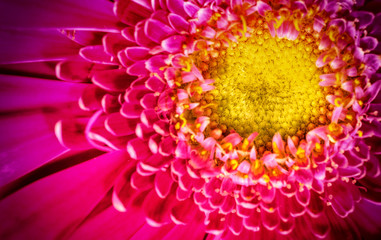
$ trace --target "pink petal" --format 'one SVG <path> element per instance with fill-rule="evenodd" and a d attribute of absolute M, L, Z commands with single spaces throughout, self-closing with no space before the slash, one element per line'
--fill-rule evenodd
<path fill-rule="evenodd" d="M 35 61 L 60 60 L 64 60 L 70 57 L 77 56 L 78 50 L 81 46 L 67 38 L 57 31 L 55 30 L 43 31 L 35 29 L 37 30 L 2 30 L 0 33 L 1 44 L 8 46 L 5 48 L 1 48 L 0 53 L 2 57 L 0 60 L 0 64 L 15 63 L 19 63 Z M 24 43 L 28 41 L 28 45 Z"/>
<path fill-rule="evenodd" d="M 138 160 L 144 159 L 150 156 L 151 154 L 148 147 L 147 142 L 137 138 L 134 139 L 128 142 L 127 149 L 127 151 L 131 157 L 132 158 Z"/>
<path fill-rule="evenodd" d="M 302 191 L 300 191 L 300 190 L 296 192 L 296 198 L 301 205 L 305 206 L 309 204 L 310 198 L 310 191 L 305 185 L 302 189 Z"/>
<path fill-rule="evenodd" d="M 174 33 L 174 31 L 172 28 L 161 22 L 153 19 L 150 19 L 146 21 L 144 30 L 147 37 L 154 42 L 159 43 L 164 39 Z"/>
<path fill-rule="evenodd" d="M 251 215 L 247 218 L 244 218 L 243 223 L 244 227 L 252 231 L 259 231 L 261 226 L 261 217 L 259 212 L 255 211 L 253 211 Z"/>
<path fill-rule="evenodd" d="M 163 82 L 160 78 L 153 76 L 154 77 L 150 77 L 146 82 L 145 86 L 152 91 L 157 92 L 162 92 L 165 86 L 165 82 Z"/>
<path fill-rule="evenodd" d="M 98 45 L 94 46 L 88 46 L 81 48 L 79 53 L 81 57 L 82 57 L 88 61 L 95 63 L 104 64 L 108 64 L 112 65 L 116 64 L 113 61 L 111 56 L 109 55 L 104 51 L 104 47 L 101 45 Z"/>
<path fill-rule="evenodd" d="M 145 47 L 138 47 L 134 46 L 136 47 L 128 47 L 124 50 L 126 54 L 127 58 L 133 61 L 138 61 L 147 59 L 150 54 L 149 53 L 149 49 Z"/>
<path fill-rule="evenodd" d="M 128 88 L 133 81 L 136 80 L 136 77 L 126 74 L 125 70 L 123 69 L 114 69 L 116 70 L 111 70 L 99 71 L 95 73 L 92 79 L 92 82 L 96 85 L 106 90 L 111 91 L 119 91 L 117 92 L 123 91 Z"/>
<path fill-rule="evenodd" d="M 184 8 L 184 1 L 182 0 L 170 0 L 172 1 L 167 1 L 167 6 L 169 10 L 173 13 L 177 14 L 183 17 L 183 18 L 187 18 L 188 16 L 185 11 Z"/>
<path fill-rule="evenodd" d="M 129 120 L 125 118 L 119 113 L 114 113 L 109 115 L 108 115 L 105 122 L 105 126 L 107 130 L 111 133 L 116 136 L 123 136 L 133 134 L 135 131 L 137 121 L 131 120 Z"/>
<path fill-rule="evenodd" d="M 146 86 L 135 86 L 137 87 L 132 87 L 127 90 L 125 96 L 124 95 L 125 100 L 129 103 L 135 103 L 135 104 L 140 102 L 143 96 L 147 95 L 145 94 L 152 92 L 146 88 L 144 87 Z"/>
<path fill-rule="evenodd" d="M 114 8 L 115 13 L 118 18 L 124 23 L 133 26 L 140 21 L 148 17 L 149 17 L 152 12 L 152 10 L 150 6 L 144 4 L 144 1 L 117 1 Z"/>
<path fill-rule="evenodd" d="M 168 38 L 167 38 L 161 42 L 161 45 L 163 49 L 170 53 L 174 53 L 181 52 L 181 51 L 183 48 L 183 41 L 184 43 L 186 39 L 185 36 L 179 35 L 175 35 Z"/>
<path fill-rule="evenodd" d="M 177 205 L 172 208 L 171 213 L 171 218 L 175 223 L 180 224 L 186 224 L 192 221 L 197 212 L 197 209 L 195 204 L 192 199 L 187 199 L 183 201 L 178 203 Z"/>
<path fill-rule="evenodd" d="M 142 108 L 140 104 L 131 104 L 126 102 L 122 105 L 121 112 L 121 113 L 124 117 L 129 118 L 139 118 L 144 109 Z"/>
<path fill-rule="evenodd" d="M 155 191 L 156 190 L 151 190 L 150 192 L 145 199 L 143 206 L 144 212 L 146 213 L 147 219 L 148 224 L 152 226 L 157 227 L 161 226 L 170 222 L 170 218 L 169 214 L 172 207 L 175 202 L 170 196 L 167 198 L 162 199 L 158 197 Z"/>
<path fill-rule="evenodd" d="M 169 165 L 171 160 L 173 159 L 166 157 L 165 157 L 159 154 L 154 154 L 145 159 L 142 160 L 141 165 L 145 170 L 150 171 L 157 171 L 163 167 Z"/>
<path fill-rule="evenodd" d="M 143 176 L 136 172 L 133 172 L 131 176 L 130 183 L 133 188 L 140 191 L 144 191 L 152 188 L 153 186 L 154 176 Z"/>
<path fill-rule="evenodd" d="M 270 231 L 276 229 L 279 224 L 279 218 L 277 212 L 275 211 L 271 213 L 262 210 L 261 213 L 262 224 Z"/>
<path fill-rule="evenodd" d="M 25 0 L 15 2 L 17 1 L 2 2 L 0 5 L 0 9 L 2 9 L 2 20 L 1 25 L 10 28 L 23 28 L 46 29 L 74 29 L 72 28 L 80 29 L 110 31 L 115 31 L 118 29 L 117 24 L 118 21 L 114 15 L 113 10 L 113 3 L 100 0 L 88 1 L 60 0 L 52 2 L 47 2 L 43 0 L 37 0 L 32 2 Z M 21 18 L 18 16 L 24 16 Z"/>
<path fill-rule="evenodd" d="M 242 232 L 243 226 L 242 222 L 242 218 L 238 216 L 234 213 L 230 213 L 226 218 L 229 229 L 236 235 L 238 235 Z"/>
<path fill-rule="evenodd" d="M 172 13 L 170 13 L 168 17 L 169 22 L 172 28 L 177 31 L 177 32 L 182 34 L 190 32 L 189 31 L 189 23 L 182 17 L 176 14 Z"/>
<path fill-rule="evenodd" d="M 168 195 L 171 189 L 173 182 L 172 178 L 169 171 L 160 171 L 156 173 L 155 178 L 155 188 L 157 195 L 161 198 L 166 198 Z"/>
<path fill-rule="evenodd" d="M 117 56 L 118 52 L 125 49 L 127 47 L 132 46 L 135 44 L 133 42 L 129 41 L 125 38 L 119 33 L 107 33 L 102 39 L 103 47 L 104 45 L 105 52 L 112 56 Z"/>
<path fill-rule="evenodd" d="M 58 238 L 58 234 L 68 229 L 75 222 L 85 218 L 99 200 L 103 198 L 123 169 L 129 157 L 122 150 L 104 155 L 51 175 L 33 183 L 2 200 L 0 207 L 2 214 L 0 218 L 7 218 L 2 220 L 1 232 L 11 238 L 18 239 L 24 239 L 33 238 L 38 239 L 49 238 L 51 239 Z M 73 193 L 79 198 L 74 198 L 70 197 Z M 60 220 L 56 222 L 57 216 L 60 216 Z M 16 230 L 22 228 L 22 231 Z"/>
<path fill-rule="evenodd" d="M 206 232 L 209 233 L 216 235 L 220 234 L 224 231 L 226 222 L 225 221 L 224 215 L 219 214 L 218 211 L 213 211 L 215 212 L 210 213 L 208 217 L 209 221 L 207 225 L 206 226 Z"/>

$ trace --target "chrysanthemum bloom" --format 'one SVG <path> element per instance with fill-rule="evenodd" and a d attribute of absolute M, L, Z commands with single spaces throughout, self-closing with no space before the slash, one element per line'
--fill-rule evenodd
<path fill-rule="evenodd" d="M 38 148 L 57 148 L 44 158 L 34 156 L 24 164 L 22 160 L 30 157 L 19 150 L 20 157 L 1 164 L 4 181 L 1 193 L 1 233 L 3 238 L 146 239 L 338 239 L 380 238 L 381 216 L 380 138 L 381 134 L 380 114 L 381 94 L 379 43 L 377 39 L 381 33 L 378 1 L 295 1 L 197 1 L 169 0 L 165 1 L 121 0 L 114 3 L 103 1 L 46 3 L 42 0 L 24 5 L 13 2 L 3 3 L 6 17 L 4 35 L 23 44 L 10 43 L 11 50 L 4 48 L 5 63 L 39 61 L 39 63 L 4 65 L 8 74 L 19 73 L 50 76 L 44 61 L 51 61 L 58 79 L 72 83 L 62 85 L 41 80 L 4 76 L 2 82 L 14 88 L 20 84 L 24 88 L 39 89 L 38 93 L 28 93 L 25 101 L 11 94 L 3 100 L 4 109 L 41 106 L 40 98 L 46 100 L 44 112 L 61 119 L 55 124 L 55 133 L 61 144 L 72 150 L 64 152 L 56 145 L 40 146 L 50 141 L 37 138 Z M 25 117 L 18 120 L 28 123 L 26 130 L 40 127 L 43 120 Z M 80 90 L 79 110 L 70 103 Z M 26 14 L 21 20 L 11 14 L 19 11 Z M 4 160 L 11 158 L 12 151 L 6 151 Z M 6 122 L 5 127 L 24 126 Z M 57 35 L 67 37 L 73 41 L 59 39 Z M 40 43 L 54 38 L 48 45 Z"/>

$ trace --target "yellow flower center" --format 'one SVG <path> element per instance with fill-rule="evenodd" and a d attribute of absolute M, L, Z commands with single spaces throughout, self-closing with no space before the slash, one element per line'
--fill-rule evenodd
<path fill-rule="evenodd" d="M 216 110 L 219 124 L 224 124 L 245 137 L 254 132 L 260 133 L 256 140 L 257 144 L 262 145 L 271 140 L 274 133 L 279 132 L 282 136 L 295 135 L 299 131 L 306 132 L 309 124 L 318 124 L 320 112 L 319 108 L 326 105 L 325 94 L 319 84 L 322 71 L 317 68 L 315 64 L 318 54 L 315 41 L 310 42 L 301 40 L 291 41 L 286 39 L 272 38 L 268 32 L 257 31 L 253 36 L 238 43 L 233 43 L 231 47 L 222 52 L 219 59 L 209 62 L 209 71 L 211 78 L 215 79 L 213 95 L 218 106 Z"/>

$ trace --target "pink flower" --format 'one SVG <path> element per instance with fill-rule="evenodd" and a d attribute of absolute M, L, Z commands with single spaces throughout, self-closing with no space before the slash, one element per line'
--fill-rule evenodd
<path fill-rule="evenodd" d="M 0 33 L 4 43 L 0 49 L 2 132 L 0 199 L 1 219 L 0 236 L 5 239 L 252 239 L 336 239 L 342 237 L 350 239 L 371 239 L 380 237 L 381 222 L 380 193 L 380 90 L 379 3 L 375 1 L 264 1 L 228 1 L 176 0 L 158 1 L 130 0 L 108 1 L 102 0 L 84 1 L 62 0 L 51 2 L 40 0 L 30 2 L 21 0 L 0 2 L 1 16 Z"/>

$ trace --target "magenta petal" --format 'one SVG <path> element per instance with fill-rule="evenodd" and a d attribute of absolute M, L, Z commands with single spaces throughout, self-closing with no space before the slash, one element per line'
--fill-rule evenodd
<path fill-rule="evenodd" d="M 116 1 L 116 4 L 114 8 L 115 13 L 118 18 L 124 23 L 133 26 L 137 24 L 140 21 L 150 16 L 152 10 L 149 6 L 145 5 L 143 1 Z"/>
<path fill-rule="evenodd" d="M 167 58 L 167 56 L 163 55 L 157 55 L 152 57 L 145 62 L 145 67 L 151 72 L 159 73 L 163 71 L 162 70 L 161 68 L 167 65 L 165 62 L 165 61 Z"/>
<path fill-rule="evenodd" d="M 224 215 L 218 213 L 218 211 L 213 211 L 215 212 L 210 213 L 208 217 L 208 223 L 206 226 L 206 232 L 216 235 L 220 234 L 224 231 L 226 222 L 225 221 Z"/>
<path fill-rule="evenodd" d="M 57 123 L 55 127 L 55 132 L 58 139 L 62 145 L 72 149 L 85 149 L 90 147 L 91 146 L 84 134 L 84 131 L 87 123 L 87 119 L 75 119 L 71 120 L 62 120 L 58 122 Z"/>
<path fill-rule="evenodd" d="M 0 119 L 0 131 L 4 137 L 0 137 L 0 152 L 1 150 L 0 161 L 0 186 L 5 185 L 17 179 L 22 177 L 43 165 L 52 161 L 58 158 L 65 158 L 64 154 L 68 150 L 60 143 L 52 130 L 55 119 L 51 119 L 53 123 L 47 121 L 51 116 L 47 115 L 40 110 L 34 111 L 21 111 L 16 114 L 4 114 Z M 45 173 L 39 174 L 38 178 L 42 178 Z M 41 146 L 49 146 L 49 148 L 41 148 Z M 70 153 L 69 155 L 66 160 L 70 161 Z M 28 180 L 22 183 L 27 185 Z"/>
<path fill-rule="evenodd" d="M 185 36 L 178 35 L 174 35 L 162 41 L 161 45 L 163 49 L 169 52 L 170 53 L 175 53 L 180 52 L 183 48 L 183 43 L 186 39 Z"/>
<path fill-rule="evenodd" d="M 145 47 L 127 47 L 125 50 L 125 51 L 127 58 L 133 61 L 138 61 L 147 59 L 150 54 L 149 53 L 149 49 Z"/>
<path fill-rule="evenodd" d="M 159 120 L 157 114 L 154 110 L 144 110 L 141 115 L 140 118 L 141 122 L 146 125 L 144 126 L 150 127 L 157 121 Z"/>
<path fill-rule="evenodd" d="M 171 164 L 171 168 L 172 172 L 179 176 L 181 176 L 187 173 L 187 171 L 185 165 L 185 161 L 180 159 L 178 159 L 174 160 Z"/>
<path fill-rule="evenodd" d="M 152 226 L 157 227 L 161 226 L 170 222 L 170 219 L 169 212 L 172 207 L 174 200 L 170 197 L 162 199 L 158 197 L 155 191 L 156 190 L 151 190 L 149 194 L 146 197 L 143 204 L 143 208 L 145 213 L 146 213 L 148 225 L 149 224 Z"/>
<path fill-rule="evenodd" d="M 184 10 L 187 14 L 190 17 L 194 17 L 197 12 L 201 8 L 196 5 L 190 2 L 184 2 Z"/>
<path fill-rule="evenodd" d="M 217 189 L 219 189 L 221 182 L 219 179 L 214 177 L 215 178 L 212 178 L 207 182 L 204 190 L 205 190 L 204 194 L 208 197 L 210 198 Z"/>
<path fill-rule="evenodd" d="M 305 207 L 299 203 L 295 196 L 292 197 L 288 199 L 290 214 L 291 212 L 291 216 L 296 217 L 300 216 L 304 214 L 306 210 L 306 207 Z"/>
<path fill-rule="evenodd" d="M 86 61 L 78 61 L 80 60 L 74 61 L 67 60 L 59 63 L 56 67 L 56 73 L 58 78 L 65 81 L 76 82 L 88 82 L 90 81 L 89 76 L 93 67 L 94 64 Z"/>
<path fill-rule="evenodd" d="M 159 78 L 155 76 L 151 77 L 146 81 L 146 82 L 145 86 L 152 91 L 157 92 L 162 92 L 165 86 L 165 82 Z"/>
<path fill-rule="evenodd" d="M 275 198 L 276 193 L 276 189 L 272 187 L 270 190 L 268 187 L 260 185 L 260 186 L 257 187 L 257 191 L 261 194 L 262 200 L 263 202 L 267 203 L 271 203 Z"/>
<path fill-rule="evenodd" d="M 301 192 L 300 190 L 296 192 L 296 198 L 301 205 L 305 206 L 309 204 L 310 198 L 310 190 L 305 186 L 304 185 Z"/>
<path fill-rule="evenodd" d="M 190 198 L 190 197 L 193 192 L 193 190 L 192 189 L 186 190 L 184 190 L 179 187 L 176 190 L 176 196 L 177 200 L 182 201 L 183 201 Z"/>
<path fill-rule="evenodd" d="M 76 227 L 74 231 L 68 230 L 63 231 L 66 234 L 59 236 L 64 238 L 79 239 L 97 239 L 95 238 L 106 239 L 110 238 L 113 239 L 128 239 L 137 232 L 144 226 L 145 222 L 145 217 L 143 211 L 136 209 L 130 208 L 127 210 L 129 214 L 122 213 L 111 207 L 104 206 L 106 200 L 99 202 L 94 208 L 87 219 L 82 222 L 82 223 L 75 226 Z M 128 230 L 126 230 L 125 225 L 126 222 L 128 222 Z M 96 231 L 92 230 L 96 228 Z"/>
<path fill-rule="evenodd" d="M 134 36 L 134 38 L 138 44 L 138 45 L 143 46 L 149 48 L 156 46 L 155 42 L 151 40 L 147 37 L 145 29 L 145 21 L 141 21 L 143 22 L 139 22 L 135 27 Z"/>
<path fill-rule="evenodd" d="M 47 2 L 43 0 L 30 1 L 24 0 L 19 1 L 2 1 L 0 5 L 2 20 L 0 26 L 8 28 L 17 28 L 52 29 L 87 29 L 107 31 L 115 31 L 118 29 L 117 24 L 117 19 L 113 13 L 113 3 L 101 0 L 88 1 L 62 0 L 51 2 Z"/>
<path fill-rule="evenodd" d="M 172 13 L 170 13 L 168 17 L 169 22 L 172 28 L 178 32 L 178 33 L 185 34 L 189 32 L 189 23 L 182 17 L 176 14 Z"/>
<path fill-rule="evenodd" d="M 193 196 L 194 202 L 199 205 L 201 205 L 207 201 L 207 199 L 203 193 L 201 192 L 195 192 Z"/>
<path fill-rule="evenodd" d="M 187 18 L 188 16 L 185 11 L 184 8 L 184 1 L 182 0 L 168 0 L 167 2 L 167 6 L 169 10 L 173 13 L 177 14 L 183 17 L 183 18 Z"/>
<path fill-rule="evenodd" d="M 359 26 L 360 28 L 364 28 L 371 24 L 375 17 L 373 13 L 365 11 L 354 11 L 350 14 L 354 17 L 359 20 Z"/>
<path fill-rule="evenodd" d="M 332 158 L 333 161 L 340 167 L 344 167 L 344 168 L 348 166 L 348 161 L 346 157 L 344 157 L 346 156 L 340 153 L 336 153 Z"/>
<path fill-rule="evenodd" d="M 139 118 L 141 114 L 144 109 L 142 108 L 140 104 L 131 104 L 126 102 L 122 105 L 121 112 L 121 113 L 124 117 L 129 118 Z"/>
<path fill-rule="evenodd" d="M 370 51 L 374 50 L 377 46 L 378 44 L 378 40 L 376 38 L 367 36 L 368 37 L 364 37 L 360 39 L 360 47 L 365 51 Z"/>
<path fill-rule="evenodd" d="M 157 105 L 157 101 L 158 97 L 154 95 L 156 94 L 154 94 L 152 93 L 144 95 L 140 102 L 141 106 L 145 109 L 154 109 Z"/>
<path fill-rule="evenodd" d="M 221 194 L 217 192 L 213 192 L 212 196 L 211 197 L 210 199 L 209 197 L 209 202 L 211 206 L 217 208 L 217 207 L 221 207 L 224 204 L 226 197 L 221 195 Z"/>
<path fill-rule="evenodd" d="M 261 217 L 263 226 L 270 230 L 270 231 L 275 229 L 279 224 L 279 217 L 276 211 L 275 211 L 271 213 L 262 210 L 261 213 Z"/>
<path fill-rule="evenodd" d="M 142 160 L 141 164 L 144 169 L 150 171 L 157 171 L 161 169 L 162 167 L 166 166 L 170 165 L 169 164 L 172 159 L 167 157 L 165 157 L 159 154 L 154 154 L 147 158 Z"/>
<path fill-rule="evenodd" d="M 145 60 L 140 61 L 136 62 L 127 68 L 127 73 L 134 76 L 141 76 L 148 75 L 149 71 L 145 68 Z"/>
<path fill-rule="evenodd" d="M 168 195 L 171 189 L 173 182 L 172 178 L 169 171 L 158 171 L 155 176 L 155 188 L 157 195 L 161 198 L 166 198 Z"/>
<path fill-rule="evenodd" d="M 109 114 L 113 113 L 118 112 L 121 106 L 120 102 L 119 104 L 119 100 L 118 96 L 116 96 L 109 94 L 105 94 L 102 99 L 101 102 L 102 108 L 105 113 Z"/>
<path fill-rule="evenodd" d="M 194 202 L 190 199 L 186 199 L 186 200 L 180 202 L 175 206 L 172 208 L 171 213 L 171 219 L 177 224 L 186 224 L 190 222 L 194 219 L 195 214 L 197 213 L 197 209 Z"/>
<path fill-rule="evenodd" d="M 120 34 L 118 33 L 109 33 L 105 35 L 102 40 L 105 51 L 107 53 L 112 56 L 117 56 L 118 52 L 125 49 L 125 48 L 129 46 L 133 46 L 134 44 L 133 42 L 129 41 Z"/>
<path fill-rule="evenodd" d="M 31 62 L 36 61 L 59 60 L 63 60 L 77 55 L 78 50 L 81 46 L 62 35 L 61 33 L 55 30 L 43 31 L 35 29 L 37 30 L 4 30 L 0 31 L 0 44 L 7 47 L 0 48 L 0 56 L 1 54 L 0 64 Z"/>
<path fill-rule="evenodd" d="M 320 197 L 316 192 L 312 191 L 311 192 L 311 198 L 307 209 L 310 215 L 315 217 L 321 214 L 324 210 L 324 203 L 325 202 L 321 201 Z"/>
<path fill-rule="evenodd" d="M 143 140 L 149 140 L 149 139 L 154 133 L 153 129 L 151 127 L 147 127 L 143 124 L 142 123 L 138 123 L 136 126 L 135 132 L 136 136 Z"/>
<path fill-rule="evenodd" d="M 152 153 L 157 154 L 158 152 L 159 144 L 161 140 L 162 137 L 160 135 L 156 134 L 155 134 L 151 136 L 148 142 L 150 144 L 148 144 L 150 149 Z"/>
<path fill-rule="evenodd" d="M 211 19 L 212 13 L 213 13 L 211 9 L 207 8 L 203 8 L 198 11 L 197 12 L 198 25 L 199 23 L 200 25 L 204 24 Z"/>
<path fill-rule="evenodd" d="M 243 218 L 246 218 L 253 214 L 254 209 L 253 211 L 253 209 L 249 209 L 237 204 L 236 208 L 237 212 L 237 215 Z"/>
<path fill-rule="evenodd" d="M 175 32 L 174 31 L 172 28 L 165 24 L 159 21 L 151 19 L 150 19 L 146 21 L 144 30 L 147 37 L 154 42 L 159 43 L 164 39 L 170 35 L 171 35 Z"/>
<path fill-rule="evenodd" d="M 184 174 L 180 176 L 179 177 L 179 181 L 178 183 L 180 188 L 181 188 L 185 191 L 187 191 L 191 189 L 193 184 L 192 182 L 193 180 L 188 174 Z"/>
<path fill-rule="evenodd" d="M 154 130 L 159 134 L 163 136 L 168 136 L 169 132 L 169 124 L 168 122 L 163 120 L 158 120 L 160 121 L 155 122 L 153 126 Z"/>
<path fill-rule="evenodd" d="M 279 232 L 282 235 L 287 235 L 289 234 L 294 230 L 295 226 L 295 222 L 294 218 L 291 218 L 287 221 L 280 221 L 279 228 L 278 226 Z"/>
<path fill-rule="evenodd" d="M 140 139 L 136 138 L 128 142 L 127 149 L 127 151 L 131 157 L 132 158 L 138 160 L 144 159 L 150 156 L 151 154 L 146 142 Z"/>
<path fill-rule="evenodd" d="M 41 239 L 48 238 L 50 239 L 59 238 L 59 234 L 72 227 L 74 222 L 85 218 L 93 208 L 106 194 L 127 163 L 128 157 L 124 151 L 116 151 L 118 152 L 109 153 L 61 171 L 41 179 L 23 188 L 2 200 L 0 207 L 2 213 L 0 217 L 2 224 L 0 227 L 2 234 L 14 239 Z M 72 193 L 80 198 L 71 198 Z M 23 230 L 20 232 L 20 225 L 21 221 Z M 61 221 L 56 221 L 58 215 Z M 49 192 L 49 198 L 45 195 Z M 35 230 L 40 228 L 40 232 Z"/>
<path fill-rule="evenodd" d="M 170 136 L 168 136 L 163 139 L 159 146 L 159 153 L 164 156 L 170 156 L 174 151 L 176 147 L 176 143 L 174 139 Z"/>
<path fill-rule="evenodd" d="M 239 235 L 242 232 L 243 228 L 242 218 L 238 216 L 234 213 L 231 213 L 227 215 L 226 220 L 229 228 L 235 235 Z"/>
<path fill-rule="evenodd" d="M 133 104 L 140 103 L 141 100 L 146 94 L 152 92 L 143 86 L 135 86 L 137 87 L 132 87 L 127 90 L 125 95 L 124 97 L 126 101 L 126 102 L 131 103 L 135 103 Z"/>
<path fill-rule="evenodd" d="M 257 211 L 253 211 L 251 215 L 243 220 L 243 224 L 245 227 L 246 228 L 252 231 L 259 231 L 261 226 L 261 217 L 259 212 Z"/>
<path fill-rule="evenodd" d="M 133 188 L 140 191 L 144 191 L 152 188 L 153 186 L 153 184 L 154 176 L 143 176 L 139 174 L 136 172 L 134 172 L 131 176 L 131 178 L 130 183 Z"/>
<path fill-rule="evenodd" d="M 272 8 L 266 3 L 262 1 L 258 1 L 257 4 L 257 9 L 258 13 L 262 16 L 264 16 L 266 11 L 272 10 Z"/>
<path fill-rule="evenodd" d="M 278 211 L 280 219 L 284 221 L 288 221 L 290 218 L 291 217 L 288 204 L 288 200 L 287 197 L 281 194 L 277 197 L 278 205 Z"/>
<path fill-rule="evenodd" d="M 300 183 L 310 185 L 312 184 L 313 176 L 310 170 L 303 169 L 299 169 L 301 170 L 295 171 L 295 174 L 297 178 Z"/>
<path fill-rule="evenodd" d="M 111 70 L 99 71 L 95 73 L 92 79 L 93 83 L 106 90 L 111 91 L 115 91 L 119 92 L 123 91 L 128 88 L 133 81 L 136 80 L 136 76 L 131 76 L 127 74 L 126 73 L 124 69 L 113 69 L 115 70 Z"/>
<path fill-rule="evenodd" d="M 79 100 L 79 105 L 81 109 L 88 111 L 97 110 L 101 108 L 101 102 L 106 92 L 102 89 L 99 88 L 94 85 L 89 85 L 83 90 L 82 95 Z"/>
<path fill-rule="evenodd" d="M 310 215 L 305 215 L 304 220 L 307 224 L 307 225 L 313 234 L 315 236 L 321 239 L 322 239 L 326 238 L 330 231 L 331 230 L 329 218 L 328 220 L 325 214 L 323 214 L 316 218 L 312 218 L 308 216 Z"/>
<path fill-rule="evenodd" d="M 235 190 L 236 186 L 233 182 L 231 178 L 224 178 L 221 185 L 220 192 L 223 194 L 227 194 L 233 192 Z"/>
<path fill-rule="evenodd" d="M 108 131 L 112 134 L 116 136 L 124 136 L 132 134 L 135 132 L 136 125 L 137 123 L 136 121 L 124 118 L 120 113 L 113 113 L 109 115 L 108 115 L 105 122 L 105 126 Z"/>
<path fill-rule="evenodd" d="M 331 201 L 333 210 L 335 211 L 335 213 L 342 217 L 345 217 L 354 210 L 354 206 L 353 197 L 350 191 L 346 185 L 346 184 L 337 182 L 339 183 L 337 183 L 333 184 L 331 188 L 328 188 L 328 193 L 332 195 L 333 197 Z"/>
<path fill-rule="evenodd" d="M 82 57 L 87 60 L 94 63 L 105 64 L 116 64 L 112 61 L 112 57 L 109 55 L 104 51 L 104 47 L 101 45 L 98 45 L 94 46 L 88 46 L 81 48 L 79 53 L 81 57 Z"/>
<path fill-rule="evenodd" d="M 231 212 L 236 206 L 235 200 L 234 198 L 230 196 L 226 196 L 226 198 L 223 204 L 220 208 L 221 212 L 225 214 L 227 214 Z"/>

